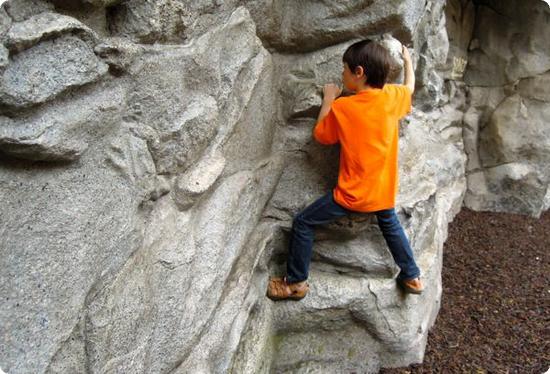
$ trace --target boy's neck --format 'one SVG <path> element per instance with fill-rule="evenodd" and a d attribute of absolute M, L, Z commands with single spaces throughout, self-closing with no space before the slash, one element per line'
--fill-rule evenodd
<path fill-rule="evenodd" d="M 368 91 L 376 89 L 367 84 L 359 84 L 355 92 L 357 94 L 361 92 Z"/>

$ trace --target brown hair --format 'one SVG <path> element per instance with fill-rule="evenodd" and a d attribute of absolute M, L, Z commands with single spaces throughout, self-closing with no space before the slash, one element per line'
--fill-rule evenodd
<path fill-rule="evenodd" d="M 348 47 L 343 56 L 343 62 L 347 63 L 349 68 L 353 73 L 358 66 L 363 67 L 366 77 L 366 84 L 376 88 L 383 88 L 387 78 L 390 68 L 390 56 L 386 48 L 378 43 L 368 39 L 366 39 L 355 43 Z"/>

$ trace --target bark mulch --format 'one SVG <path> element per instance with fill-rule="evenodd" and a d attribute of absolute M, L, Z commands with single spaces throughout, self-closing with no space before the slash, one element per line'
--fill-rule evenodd
<path fill-rule="evenodd" d="M 482 212 L 476 212 L 463 208 L 450 225 L 448 238 L 445 244 L 442 275 L 443 291 L 441 308 L 434 326 L 430 330 L 423 364 L 412 365 L 407 368 L 380 370 L 384 374 L 426 373 L 544 373 L 550 368 L 550 210 L 538 219 L 517 214 Z"/>

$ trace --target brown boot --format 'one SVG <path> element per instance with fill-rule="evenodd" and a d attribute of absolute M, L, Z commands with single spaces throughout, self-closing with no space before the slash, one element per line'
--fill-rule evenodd
<path fill-rule="evenodd" d="M 304 281 L 296 283 L 288 283 L 285 277 L 270 277 L 266 296 L 275 301 L 280 300 L 288 299 L 295 300 L 299 300 L 305 297 L 309 291 L 309 287 L 308 282 Z"/>
<path fill-rule="evenodd" d="M 421 294 L 422 293 L 424 288 L 423 287 L 422 283 L 419 278 L 414 278 L 416 279 L 408 280 L 397 280 L 398 284 L 400 285 L 402 289 L 409 293 L 417 294 Z"/>

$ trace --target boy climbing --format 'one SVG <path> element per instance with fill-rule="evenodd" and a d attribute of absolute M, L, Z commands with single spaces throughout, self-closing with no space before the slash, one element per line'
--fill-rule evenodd
<path fill-rule="evenodd" d="M 414 73 L 408 49 L 403 46 L 402 51 L 404 62 L 404 84 L 386 84 L 390 59 L 388 51 L 382 45 L 370 40 L 363 40 L 350 46 L 343 55 L 343 85 L 355 95 L 339 98 L 342 90 L 335 84 L 326 84 L 323 91 L 323 101 L 313 135 L 318 142 L 325 145 L 341 143 L 338 185 L 331 191 L 314 202 L 294 217 L 290 241 L 286 276 L 270 278 L 266 296 L 274 300 L 291 299 L 297 300 L 305 297 L 309 290 L 307 281 L 312 252 L 315 226 L 326 224 L 352 212 L 370 212 L 376 214 L 378 224 L 393 257 L 400 270 L 396 282 L 407 292 L 419 294 L 424 290 L 420 278 L 420 271 L 415 262 L 410 245 L 394 210 L 398 184 L 398 121 L 410 112 L 415 83 Z"/>

